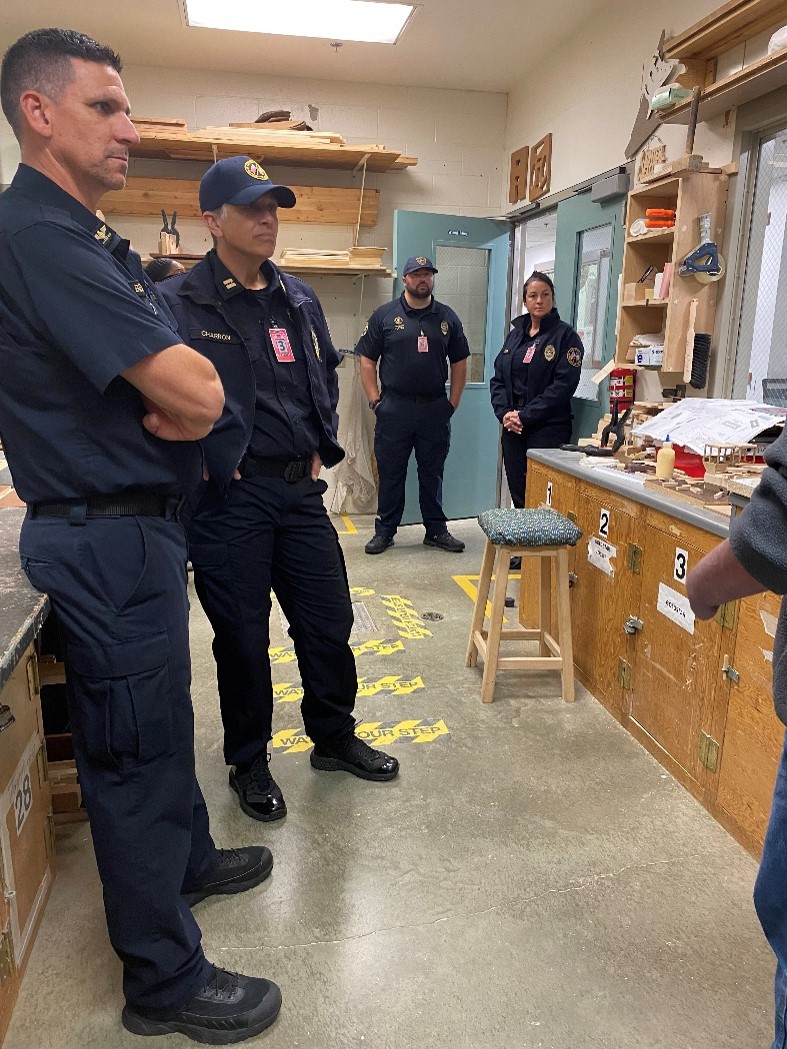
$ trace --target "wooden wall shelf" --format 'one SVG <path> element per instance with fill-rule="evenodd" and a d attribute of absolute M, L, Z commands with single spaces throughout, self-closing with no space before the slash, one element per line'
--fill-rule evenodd
<path fill-rule="evenodd" d="M 395 276 L 395 272 L 384 267 L 362 266 L 349 264 L 344 266 L 332 265 L 321 265 L 317 263 L 285 263 L 275 262 L 279 269 L 286 273 L 297 276 L 328 276 L 353 277 L 366 276 L 390 278 Z M 150 258 L 171 258 L 177 260 L 188 270 L 194 267 L 205 256 L 193 254 L 163 254 L 156 252 L 150 252 Z"/>
<path fill-rule="evenodd" d="M 664 43 L 664 56 L 669 59 L 713 59 L 734 48 L 744 40 L 752 37 L 786 19 L 784 0 L 733 0 Z"/>
<path fill-rule="evenodd" d="M 200 183 L 196 180 L 130 177 L 124 190 L 107 193 L 102 200 L 102 211 L 106 214 L 116 214 L 140 216 L 159 216 L 162 208 L 169 214 L 175 210 L 180 218 L 201 218 L 198 200 Z M 298 200 L 293 209 L 280 208 L 278 214 L 280 222 L 293 222 L 350 225 L 357 225 L 362 191 L 354 188 L 291 186 Z M 365 188 L 360 216 L 360 226 L 370 228 L 376 225 L 380 190 Z"/>
<path fill-rule="evenodd" d="M 417 158 L 402 156 L 400 151 L 391 150 L 379 145 L 363 145 L 307 140 L 305 133 L 303 143 L 292 143 L 290 133 L 286 142 L 279 143 L 251 132 L 247 136 L 241 133 L 224 135 L 203 131 L 177 131 L 167 129 L 159 132 L 143 132 L 139 143 L 130 150 L 132 156 L 162 159 L 212 161 L 240 155 L 250 155 L 261 163 L 351 170 L 363 164 L 365 158 L 368 172 L 398 171 L 417 164 Z"/>
<path fill-rule="evenodd" d="M 723 79 L 712 83 L 703 90 L 700 100 L 698 121 L 707 121 L 735 107 L 758 98 L 787 84 L 787 48 L 766 56 Z M 689 124 L 690 99 L 664 111 L 660 115 L 662 123 Z"/>

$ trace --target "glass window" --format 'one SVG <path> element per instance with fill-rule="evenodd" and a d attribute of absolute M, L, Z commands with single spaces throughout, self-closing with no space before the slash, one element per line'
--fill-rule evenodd
<path fill-rule="evenodd" d="M 468 364 L 468 382 L 485 382 L 485 355 L 488 303 L 489 265 L 490 249 L 480 248 L 436 245 L 435 265 L 439 272 L 435 294 L 439 300 L 452 308 L 460 318 L 468 341 L 471 355 Z"/>
<path fill-rule="evenodd" d="M 787 405 L 787 241 L 785 237 L 785 223 L 787 219 L 787 128 L 760 139 L 758 145 L 738 334 L 733 396 L 778 405 Z"/>
<path fill-rule="evenodd" d="M 610 258 L 612 243 L 612 225 L 608 224 L 584 231 L 580 235 L 578 261 L 575 327 L 584 345 L 585 352 L 579 386 L 575 396 L 595 401 L 598 399 L 598 387 L 590 378 L 602 367 L 602 362 L 607 306 L 609 294 Z"/>

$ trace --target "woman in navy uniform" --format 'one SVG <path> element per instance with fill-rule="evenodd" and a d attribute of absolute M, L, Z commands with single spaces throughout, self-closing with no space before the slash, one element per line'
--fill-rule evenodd
<path fill-rule="evenodd" d="M 114 52 L 78 32 L 52 29 L 28 33 L 7 50 L 0 73 L 3 110 L 20 144 L 22 163 L 0 202 L 0 416 L 3 444 L 18 493 L 29 505 L 20 540 L 21 563 L 34 587 L 47 594 L 67 637 L 66 665 L 74 751 L 100 875 L 110 939 L 123 964 L 124 1027 L 141 1035 L 181 1032 L 199 1042 L 235 1042 L 249 1037 L 273 1023 L 282 1001 L 276 984 L 216 969 L 203 955 L 200 931 L 189 907 L 212 894 L 240 892 L 269 875 L 273 861 L 268 849 L 217 850 L 209 833 L 208 814 L 195 776 L 186 583 L 186 543 L 177 515 L 184 498 L 200 478 L 201 459 L 196 441 L 209 432 L 225 401 L 214 365 L 180 341 L 170 312 L 157 300 L 130 245 L 94 214 L 103 192 L 124 188 L 130 148 L 138 142 Z"/>
<path fill-rule="evenodd" d="M 584 349 L 577 332 L 561 319 L 554 305 L 554 284 L 546 274 L 535 270 L 525 283 L 522 295 L 527 312 L 513 320 L 512 329 L 495 361 L 490 387 L 492 408 L 503 428 L 501 439 L 506 476 L 514 507 L 524 507 L 528 450 L 532 448 L 555 448 L 570 440 L 573 420 L 571 401 L 579 382 Z"/>

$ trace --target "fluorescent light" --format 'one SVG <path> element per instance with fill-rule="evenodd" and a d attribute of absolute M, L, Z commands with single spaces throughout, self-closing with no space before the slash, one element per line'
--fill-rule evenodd
<path fill-rule="evenodd" d="M 291 36 L 325 38 L 331 40 L 395 43 L 414 11 L 416 5 L 375 0 L 283 0 L 276 4 L 260 0 L 184 0 L 186 21 L 189 26 Z"/>

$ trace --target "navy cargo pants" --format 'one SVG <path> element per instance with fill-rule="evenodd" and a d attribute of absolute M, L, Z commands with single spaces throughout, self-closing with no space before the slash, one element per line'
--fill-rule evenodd
<path fill-rule="evenodd" d="M 447 397 L 417 399 L 386 392 L 376 412 L 374 447 L 379 477 L 378 510 L 375 521 L 375 533 L 392 539 L 398 528 L 404 511 L 407 469 L 411 453 L 415 452 L 418 477 L 420 512 L 427 536 L 431 538 L 446 531 L 446 518 L 442 506 L 443 471 L 450 445 L 450 419 L 454 410 Z"/>
<path fill-rule="evenodd" d="M 255 476 L 232 482 L 224 499 L 211 482 L 204 483 L 196 509 L 188 523 L 189 550 L 198 596 L 214 631 L 213 645 L 224 734 L 224 757 L 228 765 L 251 762 L 266 750 L 272 735 L 273 692 L 269 654 L 271 599 L 273 589 L 288 622 L 303 687 L 301 708 L 306 732 L 314 742 L 323 742 L 354 729 L 353 711 L 357 689 L 355 660 L 349 644 L 353 613 L 342 550 L 322 500 L 326 482 L 306 477 L 292 484 L 281 478 Z"/>
<path fill-rule="evenodd" d="M 112 944 L 124 964 L 124 995 L 130 1004 L 152 1009 L 183 1005 L 206 984 L 212 970 L 200 947 L 201 933 L 181 893 L 215 862 L 216 853 L 209 831 L 207 811 L 195 776 L 186 583 L 186 544 L 182 527 L 176 520 L 148 517 L 90 518 L 70 525 L 67 518 L 26 517 L 19 542 L 22 566 L 36 589 L 47 593 L 64 629 L 67 644 L 66 665 L 75 757 L 103 889 L 107 924 Z"/>

